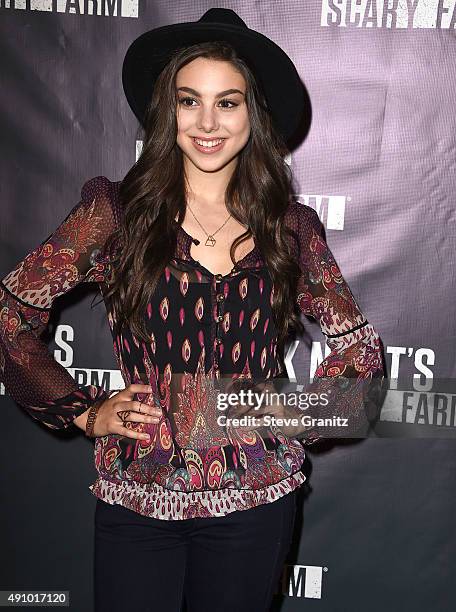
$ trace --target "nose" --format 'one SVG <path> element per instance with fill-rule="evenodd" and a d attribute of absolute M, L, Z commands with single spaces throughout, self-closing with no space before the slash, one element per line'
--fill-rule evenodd
<path fill-rule="evenodd" d="M 216 115 L 216 111 L 210 106 L 204 107 L 204 104 L 199 111 L 197 119 L 197 128 L 203 131 L 208 132 L 214 131 L 218 129 L 218 123 Z"/>

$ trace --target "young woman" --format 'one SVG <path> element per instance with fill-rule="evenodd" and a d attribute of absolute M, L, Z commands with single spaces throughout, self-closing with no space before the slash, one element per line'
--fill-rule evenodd
<path fill-rule="evenodd" d="M 264 431 L 220 426 L 214 400 L 214 380 L 271 379 L 284 374 L 283 343 L 290 329 L 302 331 L 301 312 L 317 319 L 332 351 L 317 368 L 316 379 L 342 376 L 362 380 L 383 376 L 380 339 L 358 307 L 326 243 L 316 211 L 292 200 L 291 176 L 284 159 L 288 151 L 285 142 L 297 128 L 303 101 L 300 80 L 289 57 L 269 39 L 251 30 L 231 10 L 211 9 L 198 22 L 168 26 L 148 32 L 132 43 L 124 60 L 123 81 L 128 101 L 144 128 L 143 153 L 121 183 L 98 176 L 83 185 L 80 200 L 53 234 L 21 261 L 1 282 L 1 373 L 7 392 L 35 418 L 51 428 L 81 427 L 95 442 L 95 462 L 99 475 L 90 489 L 98 497 L 95 518 L 95 610 L 100 611 L 151 610 L 178 612 L 185 597 L 189 611 L 268 610 L 290 545 L 295 513 L 295 493 L 306 478 L 300 470 L 305 456 L 304 447 L 325 435 L 316 427 L 301 440 L 274 426 Z M 38 336 L 47 324 L 54 299 L 83 282 L 98 283 L 104 300 L 116 355 L 126 388 L 113 394 L 95 385 L 80 386 L 51 356 Z M 359 404 L 340 402 L 346 415 L 358 419 Z"/>

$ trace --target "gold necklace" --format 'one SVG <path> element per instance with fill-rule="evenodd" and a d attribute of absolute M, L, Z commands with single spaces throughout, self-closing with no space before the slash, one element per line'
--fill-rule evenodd
<path fill-rule="evenodd" d="M 205 246 L 215 246 L 216 242 L 214 236 L 228 221 L 232 215 L 230 213 L 229 215 L 225 222 L 214 232 L 212 234 L 208 234 L 204 227 L 202 225 L 199 221 L 189 205 L 187 204 L 188 207 L 191 213 L 194 217 L 197 222 L 203 230 L 207 237 L 205 244 Z"/>

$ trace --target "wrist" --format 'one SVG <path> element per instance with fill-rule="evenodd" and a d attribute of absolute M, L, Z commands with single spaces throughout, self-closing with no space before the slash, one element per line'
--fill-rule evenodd
<path fill-rule="evenodd" d="M 77 427 L 84 431 L 86 430 L 86 427 L 89 409 L 86 410 L 86 411 L 74 419 L 73 422 Z"/>
<path fill-rule="evenodd" d="M 102 398 L 94 403 L 89 409 L 87 413 L 87 416 L 85 428 L 85 435 L 90 438 L 95 437 L 93 432 L 96 419 L 97 419 L 99 409 L 106 399 Z"/>

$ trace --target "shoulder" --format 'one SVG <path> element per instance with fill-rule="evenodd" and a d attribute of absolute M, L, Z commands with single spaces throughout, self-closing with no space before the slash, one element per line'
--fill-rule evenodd
<path fill-rule="evenodd" d="M 118 224 L 120 217 L 120 211 L 118 194 L 121 181 L 112 181 L 105 176 L 100 175 L 89 179 L 82 185 L 81 192 L 81 199 L 88 204 L 101 215 L 107 215 L 112 217 L 115 224 Z"/>
<path fill-rule="evenodd" d="M 81 191 L 81 196 L 83 200 L 92 200 L 99 197 L 112 198 L 115 190 L 118 183 L 110 180 L 105 176 L 97 176 L 87 180 L 82 186 Z"/>
<path fill-rule="evenodd" d="M 313 225 L 316 223 L 321 224 L 317 212 L 311 207 L 296 200 L 290 200 L 287 206 L 284 217 L 286 223 L 291 226 L 296 225 L 308 224 Z"/>
<path fill-rule="evenodd" d="M 307 205 L 291 199 L 287 206 L 284 216 L 284 220 L 285 226 L 291 231 L 299 250 L 309 244 L 314 232 L 321 236 L 322 232 L 322 224 L 317 213 L 314 209 Z"/>

